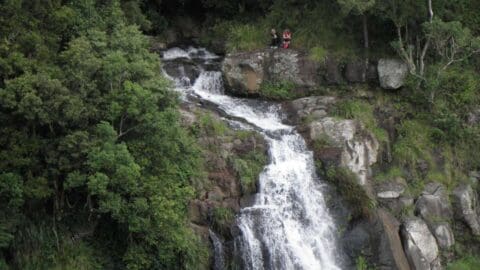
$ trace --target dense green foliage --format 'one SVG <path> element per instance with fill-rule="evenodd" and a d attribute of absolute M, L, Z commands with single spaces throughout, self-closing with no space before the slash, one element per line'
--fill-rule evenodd
<path fill-rule="evenodd" d="M 291 90 L 294 90 L 295 85 L 293 82 L 285 81 L 280 81 L 276 82 L 263 82 L 260 88 L 259 92 L 261 97 L 268 99 L 275 100 L 286 100 L 294 98 L 295 96 L 294 92 Z"/>
<path fill-rule="evenodd" d="M 154 269 L 196 268 L 206 255 L 187 225 L 185 206 L 194 193 L 191 183 L 199 168 L 199 152 L 192 138 L 180 127 L 176 110 L 177 98 L 169 89 L 169 84 L 159 73 L 159 56 L 149 53 L 147 40 L 132 22 L 148 28 L 148 24 L 135 1 L 31 1 L 10 0 L 1 2 L 0 11 L 0 120 L 2 124 L 0 131 L 0 198 L 2 205 L 0 212 L 0 262 L 16 269 L 99 269 L 103 268 Z"/>

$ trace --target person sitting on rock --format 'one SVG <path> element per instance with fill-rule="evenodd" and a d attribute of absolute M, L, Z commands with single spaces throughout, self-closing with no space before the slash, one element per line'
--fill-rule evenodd
<path fill-rule="evenodd" d="M 279 47 L 281 42 L 280 38 L 277 34 L 275 29 L 272 28 L 271 31 L 271 45 L 270 43 L 271 48 L 277 48 Z"/>
<path fill-rule="evenodd" d="M 289 29 L 285 29 L 285 31 L 283 33 L 283 45 L 282 47 L 286 49 L 290 47 L 291 37 L 292 35 Z"/>

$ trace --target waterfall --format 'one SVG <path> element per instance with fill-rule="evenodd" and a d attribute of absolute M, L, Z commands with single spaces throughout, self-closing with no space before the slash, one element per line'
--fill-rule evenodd
<path fill-rule="evenodd" d="M 237 216 L 237 224 L 241 232 L 236 240 L 237 254 L 243 262 L 244 269 L 321 269 L 332 270 L 341 269 L 336 244 L 336 229 L 332 218 L 328 212 L 323 192 L 324 186 L 316 174 L 312 152 L 308 150 L 304 140 L 293 127 L 283 124 L 281 107 L 274 103 L 229 97 L 223 94 L 223 83 L 220 71 L 209 71 L 203 70 L 192 86 L 185 90 L 182 85 L 181 90 L 215 104 L 228 115 L 243 120 L 262 133 L 269 145 L 270 162 L 259 176 L 259 189 L 252 206 L 243 208 Z M 208 61 L 214 58 L 211 53 L 191 54 L 192 50 L 181 52 L 176 48 L 164 53 L 165 60 L 172 60 L 174 55 L 196 57 Z"/>
<path fill-rule="evenodd" d="M 214 265 L 213 269 L 216 270 L 223 270 L 225 267 L 225 263 L 223 245 L 221 241 L 217 235 L 211 230 L 209 228 L 209 236 L 212 242 L 214 249 Z"/>

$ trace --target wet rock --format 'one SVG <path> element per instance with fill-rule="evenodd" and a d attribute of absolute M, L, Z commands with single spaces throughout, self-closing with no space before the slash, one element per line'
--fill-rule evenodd
<path fill-rule="evenodd" d="M 441 269 L 441 266 L 439 256 L 439 251 L 437 243 L 434 237 L 429 230 L 427 225 L 421 218 L 410 218 L 405 221 L 402 227 L 401 232 L 404 249 L 406 255 L 411 267 L 417 270 L 428 270 Z"/>
<path fill-rule="evenodd" d="M 456 217 L 460 219 L 466 223 L 470 228 L 474 235 L 480 235 L 480 220 L 478 212 L 479 211 L 477 194 L 473 190 L 471 186 L 463 184 L 455 188 L 453 192 L 455 213 Z"/>
<path fill-rule="evenodd" d="M 380 59 L 378 63 L 378 74 L 381 87 L 385 89 L 397 89 L 403 86 L 406 78 L 408 74 L 408 67 L 406 63 L 400 60 L 396 59 Z"/>
<path fill-rule="evenodd" d="M 438 183 L 433 182 L 427 184 L 424 189 L 420 197 L 417 199 L 415 207 L 415 212 L 430 224 L 434 223 L 435 221 L 442 220 L 446 221 L 452 219 L 452 211 L 449 202 L 445 187 Z"/>
<path fill-rule="evenodd" d="M 188 78 L 190 84 L 193 85 L 193 84 L 200 74 L 200 68 L 195 63 L 190 60 L 185 58 L 186 59 L 177 59 L 170 61 L 163 61 L 163 69 L 165 70 L 166 74 L 172 77 L 179 78 L 183 77 Z"/>

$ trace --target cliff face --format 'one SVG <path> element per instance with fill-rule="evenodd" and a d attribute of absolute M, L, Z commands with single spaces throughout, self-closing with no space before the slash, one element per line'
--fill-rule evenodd
<path fill-rule="evenodd" d="M 238 231 L 235 227 L 235 216 L 243 206 L 248 205 L 250 195 L 256 193 L 258 176 L 267 160 L 267 148 L 266 143 L 262 136 L 252 131 L 236 131 L 215 112 L 185 104 L 181 112 L 184 125 L 190 128 L 196 137 L 201 150 L 204 161 L 205 175 L 199 177 L 203 177 L 202 186 L 196 187 L 200 191 L 196 198 L 190 202 L 188 209 L 190 224 L 193 229 L 204 241 L 210 245 L 212 265 L 220 262 L 223 266 L 230 265 L 233 259 L 233 241 Z M 221 245 L 221 250 L 216 250 L 215 245 Z"/>
<path fill-rule="evenodd" d="M 265 84 L 287 81 L 293 84 L 291 97 L 309 96 L 283 103 L 288 114 L 285 121 L 298 127 L 314 151 L 319 167 L 319 173 L 333 185 L 347 207 L 352 218 L 345 220 L 342 216 L 347 212 L 337 213 L 339 225 L 346 228 L 342 234 L 345 251 L 353 263 L 360 256 L 379 269 L 441 269 L 454 258 L 452 249 L 457 239 L 464 239 L 470 235 L 478 235 L 479 210 L 476 187 L 479 177 L 478 173 L 470 171 L 470 181 L 453 188 L 448 188 L 438 180 L 431 179 L 419 190 L 408 172 L 404 176 L 388 175 L 376 181 L 379 168 L 393 168 L 391 146 L 398 138 L 397 124 L 403 121 L 393 103 L 384 108 L 375 107 L 374 122 L 385 130 L 388 138 L 377 138 L 370 124 L 358 119 L 341 119 L 335 113 L 340 104 L 346 101 L 378 103 L 372 88 L 376 91 L 387 91 L 401 88 L 405 82 L 408 70 L 405 64 L 395 59 L 382 59 L 368 64 L 367 70 L 364 63 L 356 61 L 339 61 L 328 57 L 321 63 L 313 61 L 303 52 L 292 50 L 268 50 L 227 55 L 222 64 L 227 89 L 235 96 L 266 97 L 262 93 Z M 356 206 L 351 204 L 352 193 L 366 201 L 366 213 L 356 214 Z M 339 169 L 334 170 L 335 176 L 328 175 L 331 168 L 344 168 L 353 173 L 355 183 L 350 183 L 341 177 Z M 354 88 L 360 85 L 365 90 L 349 93 L 335 91 L 338 86 Z M 479 246 L 478 242 L 462 240 L 462 245 L 475 249 Z M 328 89 L 329 96 L 310 96 L 318 93 L 318 89 Z M 426 171 L 425 161 L 419 161 L 417 167 Z M 447 161 L 439 161 L 443 167 L 448 166 Z"/>

